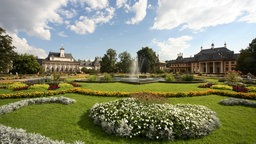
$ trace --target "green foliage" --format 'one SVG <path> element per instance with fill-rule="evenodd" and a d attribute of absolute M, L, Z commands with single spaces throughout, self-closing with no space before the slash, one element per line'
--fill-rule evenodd
<path fill-rule="evenodd" d="M 104 73 L 105 72 L 109 73 L 116 72 L 116 62 L 117 60 L 116 55 L 117 57 L 116 51 L 110 48 L 110 49 L 107 50 L 106 54 L 104 54 L 103 58 L 102 56 L 102 61 L 100 62 L 101 68 L 100 67 L 100 72 Z"/>
<path fill-rule="evenodd" d="M 41 67 L 37 60 L 35 56 L 26 54 L 20 54 L 22 55 L 17 55 L 14 60 L 13 63 L 13 69 L 11 70 L 15 75 L 15 73 L 22 74 L 35 74 L 39 72 L 41 68 Z"/>
<path fill-rule="evenodd" d="M 256 92 L 256 86 L 251 86 L 247 87 L 248 91 L 251 92 Z"/>
<path fill-rule="evenodd" d="M 232 87 L 227 85 L 212 85 L 211 88 L 214 89 L 227 90 L 232 90 Z"/>
<path fill-rule="evenodd" d="M 60 82 L 59 87 L 65 89 L 69 89 L 73 87 L 71 84 L 67 83 L 61 83 Z"/>
<path fill-rule="evenodd" d="M 97 76 L 98 75 L 91 75 L 86 79 L 90 82 L 97 81 L 99 80 Z"/>
<path fill-rule="evenodd" d="M 227 83 L 230 85 L 237 85 L 237 84 L 241 79 L 241 78 L 238 72 L 236 71 L 229 71 L 225 78 L 226 78 Z"/>
<path fill-rule="evenodd" d="M 219 77 L 218 82 L 225 82 L 227 80 L 224 78 L 220 78 Z"/>
<path fill-rule="evenodd" d="M 108 82 L 113 81 L 113 77 L 109 74 L 108 73 L 104 73 L 103 78 L 102 77 L 101 81 Z"/>
<path fill-rule="evenodd" d="M 29 89 L 35 89 L 33 90 L 44 89 L 48 89 L 49 85 L 47 84 L 34 84 L 30 86 Z"/>
<path fill-rule="evenodd" d="M 193 81 L 194 80 L 194 76 L 190 74 L 185 74 L 181 76 L 182 80 L 185 81 Z"/>
<path fill-rule="evenodd" d="M 14 50 L 15 48 L 16 47 L 12 46 L 12 37 L 11 37 L 5 33 L 7 32 L 2 28 L 0 26 L 0 73 L 9 73 L 7 72 L 11 69 L 12 65 L 12 62 L 17 54 Z"/>
<path fill-rule="evenodd" d="M 60 73 L 58 73 L 54 72 L 52 75 L 52 80 L 51 78 L 52 82 L 50 83 L 57 83 L 57 85 L 60 81 Z"/>
<path fill-rule="evenodd" d="M 22 82 L 15 82 L 7 86 L 7 88 L 13 90 L 13 89 L 27 86 L 28 85 Z"/>
<path fill-rule="evenodd" d="M 88 69 L 84 67 L 80 70 L 84 73 L 89 74 L 97 74 L 99 72 L 97 70 L 93 69 Z"/>
<path fill-rule="evenodd" d="M 117 56 L 119 56 L 119 62 L 117 64 L 117 71 L 121 73 L 129 73 L 130 71 L 130 67 L 132 63 L 132 59 L 130 53 L 129 54 L 126 50 L 125 52 L 121 53 Z"/>
<path fill-rule="evenodd" d="M 154 52 L 152 48 L 146 47 L 142 47 L 142 49 L 137 52 L 138 60 L 141 74 L 142 73 L 153 73 L 155 72 L 155 68 L 156 64 L 158 61 L 158 59 L 155 52 Z"/>
<path fill-rule="evenodd" d="M 166 82 L 171 82 L 175 81 L 175 76 L 174 78 L 173 74 L 167 74 L 165 77 Z"/>
<path fill-rule="evenodd" d="M 241 50 L 239 55 L 237 61 L 236 69 L 240 71 L 244 74 L 250 73 L 254 75 L 256 75 L 256 38 L 252 40 L 252 41 L 246 49 L 243 49 Z"/>

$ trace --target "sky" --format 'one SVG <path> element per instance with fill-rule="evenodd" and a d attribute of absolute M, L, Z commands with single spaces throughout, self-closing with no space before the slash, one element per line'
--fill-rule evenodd
<path fill-rule="evenodd" d="M 49 52 L 59 52 L 61 47 L 64 47 L 66 53 L 71 53 L 76 60 L 92 60 L 97 56 L 102 57 L 110 47 L 119 54 L 126 51 L 130 53 L 132 57 L 136 57 L 136 53 L 143 47 L 148 47 L 153 49 L 159 57 L 161 61 L 176 59 L 178 53 L 183 53 L 183 57 L 190 57 L 195 55 L 201 50 L 201 46 L 205 49 L 210 48 L 212 43 L 217 47 L 223 47 L 226 42 L 227 48 L 237 53 L 242 49 L 247 48 L 249 44 L 256 36 L 256 0 L 0 0 L 0 27 L 4 28 L 8 34 L 13 38 L 13 45 L 16 47 L 15 52 L 22 53 L 32 54 L 40 58 L 46 58 Z"/>

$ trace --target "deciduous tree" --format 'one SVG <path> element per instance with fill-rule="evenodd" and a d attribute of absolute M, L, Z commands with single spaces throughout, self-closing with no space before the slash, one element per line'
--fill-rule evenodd
<path fill-rule="evenodd" d="M 151 48 L 147 47 L 143 47 L 142 49 L 137 52 L 138 59 L 140 71 L 142 73 L 154 73 L 155 71 L 155 66 L 158 60 L 156 54 Z"/>
<path fill-rule="evenodd" d="M 6 73 L 10 70 L 12 66 L 12 62 L 16 54 L 15 50 L 14 52 L 15 47 L 12 44 L 12 37 L 11 37 L 5 33 L 7 32 L 2 28 L 0 26 L 0 73 Z"/>
<path fill-rule="evenodd" d="M 126 51 L 122 53 L 120 53 L 118 57 L 119 57 L 119 63 L 118 61 L 117 66 L 118 72 L 124 73 L 128 73 L 130 72 L 130 68 L 132 61 L 132 59 L 130 53 L 129 53 Z"/>
<path fill-rule="evenodd" d="M 242 49 L 240 52 L 240 56 L 239 54 L 237 61 L 236 69 L 240 71 L 244 74 L 250 73 L 254 75 L 255 77 L 256 75 L 256 38 L 252 40 L 252 41 L 246 49 Z"/>
<path fill-rule="evenodd" d="M 13 67 L 12 72 L 15 73 L 17 72 L 19 74 L 35 74 L 39 72 L 41 68 L 41 67 L 37 60 L 35 56 L 26 54 L 22 54 L 17 56 L 16 56 L 13 62 Z"/>
<path fill-rule="evenodd" d="M 116 58 L 117 56 L 116 51 L 110 48 L 110 49 L 107 50 L 106 54 L 104 54 L 103 58 L 102 56 L 102 61 L 100 63 L 101 65 L 100 72 L 104 73 L 105 72 L 109 73 L 116 72 L 116 64 L 117 58 Z"/>

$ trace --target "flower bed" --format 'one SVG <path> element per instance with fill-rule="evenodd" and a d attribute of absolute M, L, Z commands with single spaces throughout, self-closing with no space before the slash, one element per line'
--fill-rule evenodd
<path fill-rule="evenodd" d="M 131 138 L 137 136 L 146 137 L 150 139 L 167 139 L 169 140 L 184 139 L 201 137 L 207 135 L 217 128 L 218 128 L 220 124 L 215 112 L 212 111 L 206 107 L 198 105 L 182 104 L 175 105 L 165 104 L 152 104 L 144 103 L 134 98 L 126 98 L 128 99 L 123 99 L 106 103 L 96 104 L 91 108 L 89 115 L 93 120 L 95 124 L 100 125 L 104 131 L 110 134 L 114 134 L 118 136 Z"/>

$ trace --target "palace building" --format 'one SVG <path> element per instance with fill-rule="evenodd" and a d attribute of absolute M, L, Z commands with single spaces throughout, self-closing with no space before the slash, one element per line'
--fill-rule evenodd
<path fill-rule="evenodd" d="M 68 73 L 75 72 L 79 71 L 79 67 L 80 63 L 76 61 L 70 53 L 65 53 L 63 48 L 64 47 L 60 48 L 60 52 L 49 52 L 48 57 L 45 59 L 40 60 L 40 62 L 42 66 L 45 70 L 45 72 L 63 72 Z"/>
<path fill-rule="evenodd" d="M 226 44 L 225 42 L 224 47 L 214 47 L 214 44 L 211 45 L 211 48 L 205 49 L 204 50 L 201 46 L 201 51 L 192 57 L 183 58 L 183 54 L 179 53 L 177 58 L 174 60 L 170 60 L 169 63 L 169 67 L 170 71 L 174 72 L 189 73 L 195 73 L 216 74 L 220 74 L 225 73 L 234 69 L 236 64 L 236 60 L 238 56 L 238 54 L 236 54 L 232 51 L 228 49 Z"/>

